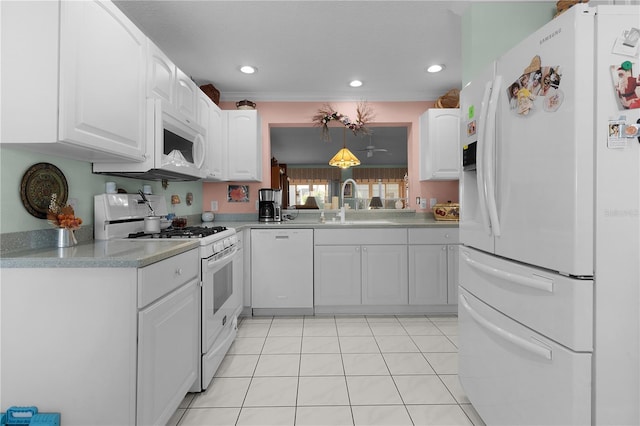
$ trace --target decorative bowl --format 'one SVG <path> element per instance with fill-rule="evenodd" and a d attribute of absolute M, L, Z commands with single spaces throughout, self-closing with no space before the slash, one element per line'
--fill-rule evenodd
<path fill-rule="evenodd" d="M 434 218 L 439 221 L 458 221 L 459 217 L 460 211 L 459 203 L 438 203 L 432 207 Z"/>

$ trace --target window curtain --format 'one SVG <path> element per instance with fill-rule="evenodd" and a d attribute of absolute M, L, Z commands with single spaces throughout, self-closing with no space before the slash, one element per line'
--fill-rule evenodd
<path fill-rule="evenodd" d="M 406 167 L 396 168 L 374 168 L 376 167 L 368 168 L 354 167 L 352 170 L 352 176 L 358 183 L 377 182 L 380 180 L 383 182 L 394 182 L 403 181 L 404 177 L 408 170 Z"/>

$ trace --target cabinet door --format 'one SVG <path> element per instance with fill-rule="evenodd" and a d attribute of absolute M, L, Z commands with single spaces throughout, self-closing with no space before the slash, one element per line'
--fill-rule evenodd
<path fill-rule="evenodd" d="M 196 120 L 197 112 L 196 114 L 197 96 L 199 89 L 196 85 L 184 72 L 177 68 L 176 71 L 176 101 L 175 105 L 178 110 L 185 115 L 186 118 L 192 120 Z"/>
<path fill-rule="evenodd" d="M 447 271 L 447 258 L 448 254 L 447 245 L 411 245 L 409 248 L 409 304 L 416 305 L 424 305 L 447 304 L 448 296 Z"/>
<path fill-rule="evenodd" d="M 83 1 L 79 2 L 61 2 L 60 53 L 60 139 L 103 153 L 110 153 L 136 161 L 142 161 L 144 152 L 146 93 L 146 56 L 147 37 L 111 2 Z"/>
<path fill-rule="evenodd" d="M 226 156 L 226 151 L 222 133 L 222 110 L 214 103 L 210 101 L 209 108 L 209 125 L 207 131 L 207 138 L 206 163 L 208 171 L 208 177 L 204 180 L 211 180 L 216 181 L 223 180 L 226 174 L 224 168 L 227 162 L 223 161 Z"/>
<path fill-rule="evenodd" d="M 172 61 L 154 44 L 148 40 L 149 50 L 148 56 L 147 91 L 147 96 L 153 98 L 159 98 L 172 105 L 175 98 L 176 74 L 176 68 Z"/>
<path fill-rule="evenodd" d="M 452 304 L 457 305 L 458 295 L 458 288 L 459 282 L 458 278 L 459 254 L 459 245 L 448 245 L 447 266 L 448 298 L 448 304 Z"/>
<path fill-rule="evenodd" d="M 361 253 L 360 246 L 342 246 L 316 246 L 314 256 L 314 303 L 319 306 L 346 305 L 361 305 Z"/>
<path fill-rule="evenodd" d="M 197 298 L 198 280 L 193 280 L 179 289 L 139 312 L 138 355 L 137 425 L 151 425 L 166 424 L 196 379 L 199 342 L 198 329 L 198 307 Z"/>
<path fill-rule="evenodd" d="M 460 109 L 437 109 L 433 108 L 426 111 L 420 118 L 420 180 L 455 180 L 459 179 L 461 157 L 460 152 L 459 134 L 460 130 Z"/>
<path fill-rule="evenodd" d="M 408 301 L 407 254 L 407 245 L 371 245 L 362 247 L 362 305 L 406 305 Z"/>
<path fill-rule="evenodd" d="M 258 181 L 262 179 L 262 167 L 261 169 L 262 158 L 260 126 L 259 117 L 256 110 L 238 110 L 236 111 L 225 111 L 227 118 L 226 123 L 225 142 L 227 147 L 228 163 L 228 180 L 247 181 Z"/>

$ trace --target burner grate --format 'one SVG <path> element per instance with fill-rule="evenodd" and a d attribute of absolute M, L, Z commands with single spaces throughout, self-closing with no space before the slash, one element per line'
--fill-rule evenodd
<path fill-rule="evenodd" d="M 128 235 L 128 238 L 152 238 L 156 239 L 169 238 L 201 238 L 212 235 L 227 230 L 227 228 L 223 226 L 210 227 L 190 226 L 191 227 L 179 228 L 170 228 L 163 230 L 159 233 L 151 234 L 143 232 L 132 233 Z"/>

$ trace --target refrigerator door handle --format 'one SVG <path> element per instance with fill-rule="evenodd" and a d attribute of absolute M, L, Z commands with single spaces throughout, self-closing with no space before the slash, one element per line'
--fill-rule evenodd
<path fill-rule="evenodd" d="M 481 130 L 477 144 L 477 151 L 476 155 L 477 163 L 476 165 L 477 169 L 477 185 L 478 199 L 482 220 L 483 226 L 488 235 L 491 235 L 491 226 L 487 208 L 486 193 L 486 188 L 484 172 L 485 168 L 483 155 L 486 138 L 485 132 L 487 117 L 487 109 L 491 92 L 491 80 L 485 84 L 485 86 L 481 106 L 481 113 L 478 125 Z"/>
<path fill-rule="evenodd" d="M 548 360 L 552 360 L 552 351 L 546 347 L 533 343 L 499 327 L 482 316 L 470 306 L 465 296 L 461 294 L 459 297 L 460 306 L 462 306 L 476 323 L 488 331 L 508 342 L 532 354 Z"/>
<path fill-rule="evenodd" d="M 505 281 L 527 287 L 534 288 L 534 289 L 553 293 L 553 281 L 542 277 L 531 277 L 510 273 L 478 262 L 470 258 L 466 252 L 461 252 L 462 256 L 465 262 L 471 267 L 479 271 Z"/>
<path fill-rule="evenodd" d="M 498 99 L 502 85 L 502 76 L 498 75 L 494 79 L 492 92 L 489 101 L 489 105 L 487 114 L 486 135 L 486 146 L 484 151 L 485 175 L 487 190 L 487 205 L 491 224 L 494 236 L 499 237 L 501 232 L 497 209 L 495 193 L 496 188 L 494 176 L 495 176 L 495 160 L 496 140 L 495 131 Z"/>

